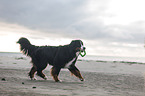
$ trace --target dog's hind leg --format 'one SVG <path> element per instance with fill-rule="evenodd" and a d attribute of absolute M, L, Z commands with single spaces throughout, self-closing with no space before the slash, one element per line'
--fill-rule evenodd
<path fill-rule="evenodd" d="M 28 74 L 29 74 L 29 75 L 31 79 L 32 80 L 36 80 L 34 77 L 34 75 L 37 69 L 36 66 L 33 66 Z"/>
<path fill-rule="evenodd" d="M 59 73 L 61 69 L 61 68 L 52 67 L 51 70 L 51 75 L 52 75 L 54 80 L 56 81 L 54 82 L 60 82 L 60 80 L 58 78 Z"/>
<path fill-rule="evenodd" d="M 69 67 L 69 71 L 74 75 L 80 79 L 82 81 L 84 81 L 84 79 L 81 74 L 79 70 L 74 66 L 70 68 Z"/>

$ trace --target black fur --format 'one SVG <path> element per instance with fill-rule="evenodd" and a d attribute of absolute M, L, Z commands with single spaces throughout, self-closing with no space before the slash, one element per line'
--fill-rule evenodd
<path fill-rule="evenodd" d="M 71 60 L 75 58 L 75 59 L 72 63 L 68 68 L 71 72 L 73 74 L 77 77 L 80 78 L 81 81 L 83 81 L 83 77 L 81 75 L 79 71 L 76 67 L 75 64 L 78 57 L 78 55 L 76 53 L 80 51 L 80 50 L 85 50 L 85 47 L 82 48 L 84 49 L 81 49 L 81 45 L 83 45 L 83 42 L 80 40 L 73 40 L 70 44 L 62 46 L 36 46 L 31 44 L 27 38 L 21 37 L 17 43 L 21 44 L 20 45 L 20 49 L 23 53 L 32 58 L 33 67 L 31 69 L 29 73 L 30 78 L 33 79 L 34 77 L 35 72 L 37 71 L 37 75 L 45 79 L 46 79 L 45 75 L 41 72 L 47 67 L 47 63 L 48 64 L 53 66 L 51 70 L 51 74 L 56 82 L 59 81 L 58 76 L 61 69 L 61 68 L 65 68 L 66 64 L 70 62 Z M 73 72 L 74 71 L 76 72 Z"/>

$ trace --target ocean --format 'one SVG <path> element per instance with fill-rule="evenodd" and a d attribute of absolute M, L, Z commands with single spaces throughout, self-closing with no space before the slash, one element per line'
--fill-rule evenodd
<path fill-rule="evenodd" d="M 122 74 L 139 74 L 143 72 L 145 73 L 144 71 L 145 67 L 145 59 L 142 57 L 124 57 L 106 56 L 95 56 L 87 55 L 84 57 L 79 56 L 77 63 L 76 61 L 76 65 L 81 71 L 88 72 L 99 72 L 115 74 L 121 73 Z M 4 52 L 0 52 L 0 67 L 3 68 L 23 69 L 26 68 L 26 69 L 30 69 L 32 65 L 31 65 L 30 61 L 27 56 L 21 53 L 16 53 Z M 50 70 L 52 66 L 48 66 L 47 69 L 48 70 Z M 61 70 L 68 71 L 67 69 L 63 69 Z"/>
<path fill-rule="evenodd" d="M 91 55 L 87 55 L 84 57 L 79 56 L 78 60 L 81 61 L 81 60 L 88 61 L 104 62 L 113 62 L 116 63 L 114 62 L 128 63 L 129 63 L 144 64 L 145 62 L 145 57 L 123 57 L 119 56 L 121 57 L 117 56 L 97 56 Z M 20 53 L 6 52 L 0 52 L 0 57 L 3 56 L 4 57 L 8 57 L 6 56 L 10 57 L 14 57 L 17 58 L 22 57 L 26 57 L 24 54 Z"/>
<path fill-rule="evenodd" d="M 92 60 L 97 62 L 101 61 L 99 62 L 121 62 L 124 63 L 122 62 L 127 63 L 140 63 L 138 64 L 143 63 L 145 63 L 145 57 L 128 57 L 114 56 L 97 56 L 87 55 L 87 56 L 83 58 L 81 57 L 79 57 L 79 59 L 84 60 Z"/>

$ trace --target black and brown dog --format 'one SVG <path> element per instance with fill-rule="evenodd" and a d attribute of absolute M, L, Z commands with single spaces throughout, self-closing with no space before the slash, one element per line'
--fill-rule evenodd
<path fill-rule="evenodd" d="M 82 81 L 84 81 L 84 80 L 78 69 L 75 65 L 76 62 L 79 55 L 80 50 L 81 51 L 83 52 L 85 49 L 85 47 L 83 47 L 83 42 L 80 40 L 73 40 L 70 44 L 62 46 L 36 46 L 31 44 L 27 38 L 21 37 L 17 43 L 21 44 L 20 45 L 20 50 L 25 54 L 28 56 L 30 56 L 32 60 L 33 66 L 30 71 L 29 74 L 30 78 L 33 80 L 35 80 L 34 75 L 37 70 L 37 75 L 43 78 L 43 79 L 47 79 L 43 72 L 42 71 L 46 68 L 48 64 L 54 66 L 51 69 L 51 74 L 56 82 L 59 82 L 58 76 L 61 69 L 62 68 L 68 68 L 68 69 L 71 73 L 77 77 Z"/>

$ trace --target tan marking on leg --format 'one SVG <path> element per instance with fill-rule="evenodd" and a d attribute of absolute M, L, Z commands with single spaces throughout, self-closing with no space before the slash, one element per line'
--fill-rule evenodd
<path fill-rule="evenodd" d="M 84 79 L 81 74 L 78 70 L 70 70 L 73 75 L 74 75 L 82 81 L 84 81 Z"/>

